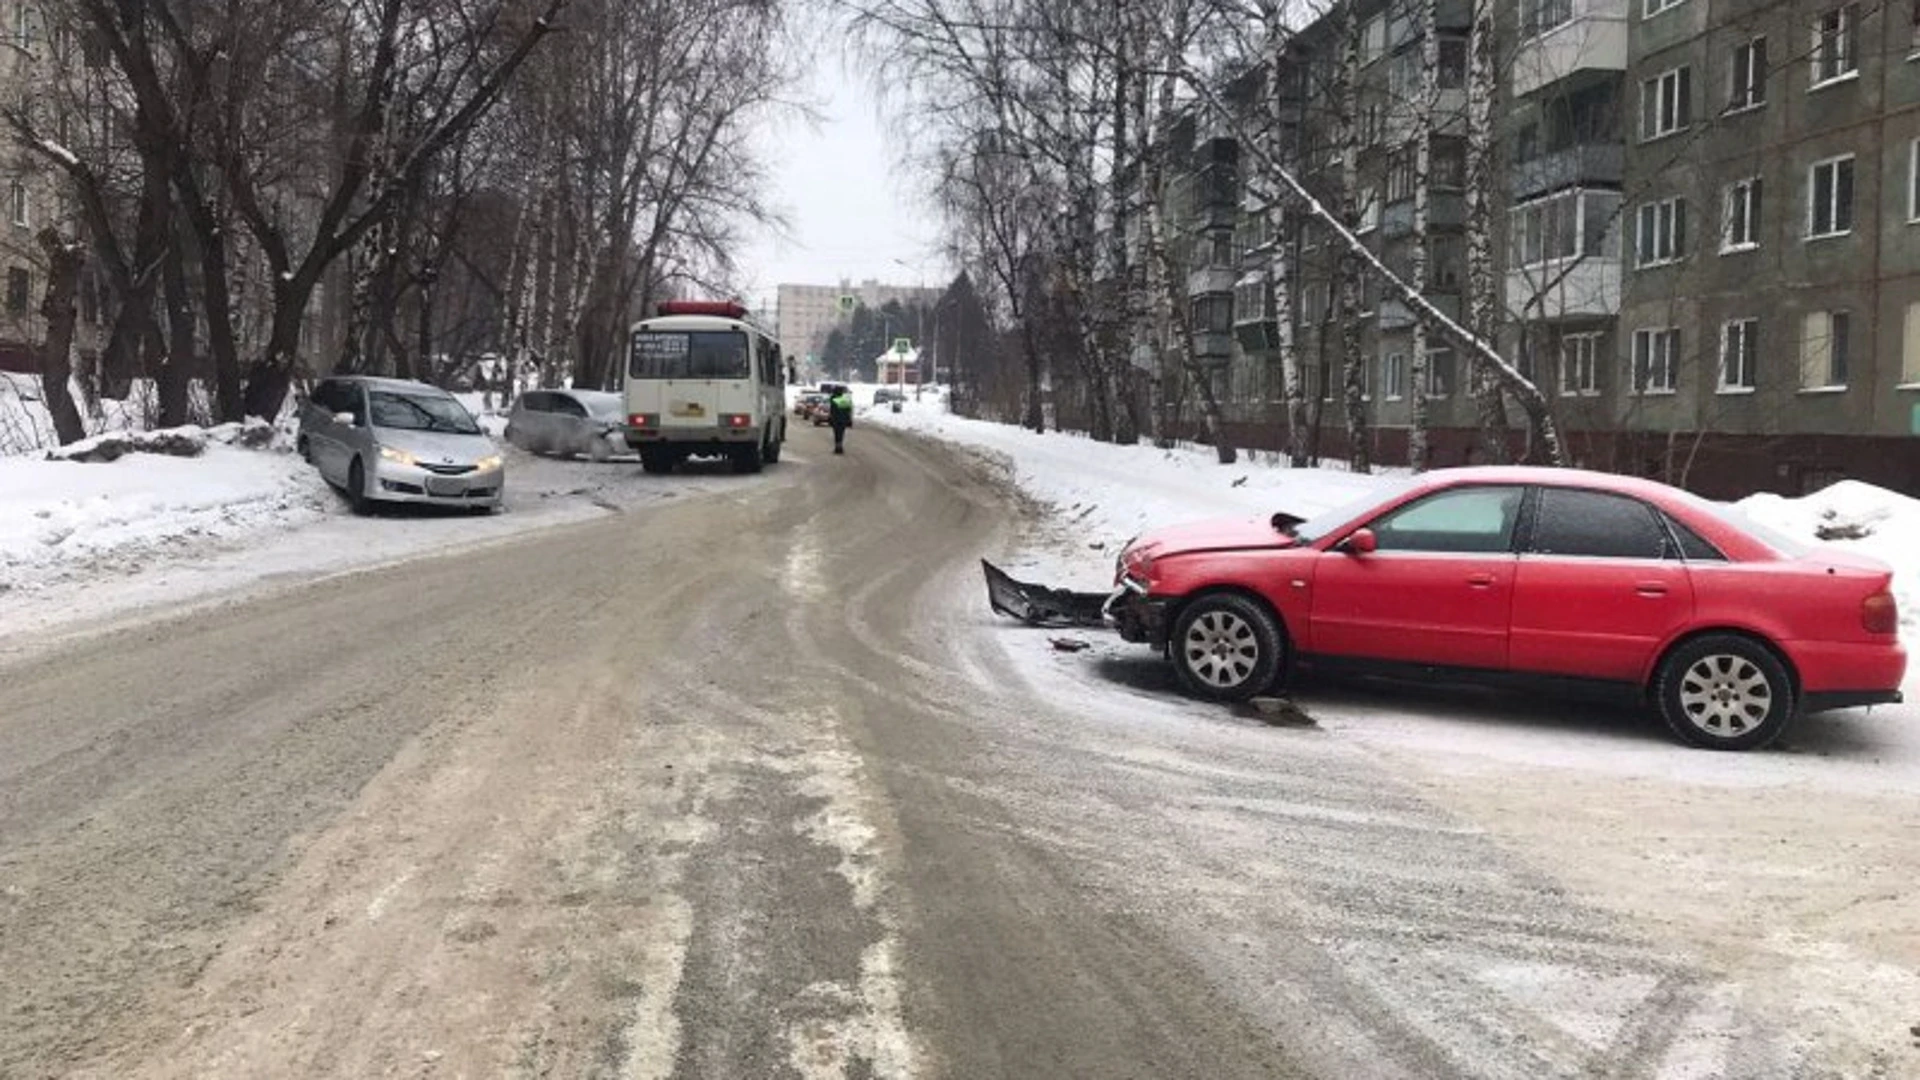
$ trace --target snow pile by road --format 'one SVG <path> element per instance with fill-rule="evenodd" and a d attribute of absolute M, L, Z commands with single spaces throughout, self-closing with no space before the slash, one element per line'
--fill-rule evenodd
<path fill-rule="evenodd" d="M 1790 499 L 1770 494 L 1756 494 L 1735 504 L 1743 513 L 1758 522 L 1795 537 L 1827 543 L 1882 560 L 1895 568 L 1895 586 L 1904 632 L 1910 641 L 1920 637 L 1920 501 L 1858 481 L 1846 480 L 1803 498 Z"/>
<path fill-rule="evenodd" d="M 27 587 L 83 570 L 132 568 L 154 557 L 192 544 L 281 530 L 322 516 L 329 508 L 325 488 L 309 466 L 282 450 L 243 449 L 231 444 L 256 439 L 255 428 L 227 425 L 213 429 L 177 429 L 174 441 L 197 442 L 204 448 L 197 456 L 172 456 L 133 452 L 106 463 L 0 456 L 0 589 Z"/>
<path fill-rule="evenodd" d="M 953 416 L 938 400 L 909 401 L 898 414 L 884 408 L 863 413 L 858 421 L 913 431 L 982 452 L 1007 469 L 1023 492 L 1052 506 L 1062 521 L 1090 546 L 1113 552 L 1139 532 L 1177 522 L 1210 517 L 1266 517 L 1279 510 L 1305 517 L 1354 501 L 1379 487 L 1382 478 L 1332 469 L 1291 469 L 1267 456 L 1222 467 L 1209 448 L 1159 449 L 1149 445 L 1118 446 L 1063 432 L 1040 435 L 1020 428 Z"/>

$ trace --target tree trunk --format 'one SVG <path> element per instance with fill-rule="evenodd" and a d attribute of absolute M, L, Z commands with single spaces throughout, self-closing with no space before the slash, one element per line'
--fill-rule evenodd
<path fill-rule="evenodd" d="M 1340 367 L 1349 464 L 1353 472 L 1364 474 L 1371 472 L 1371 433 L 1365 398 L 1365 366 L 1361 322 L 1362 269 L 1354 259 L 1344 257 L 1339 261 L 1340 289 Z M 1349 230 L 1356 230 L 1365 207 L 1359 204 L 1359 50 L 1360 22 L 1352 4 L 1345 5 L 1340 71 L 1341 215 Z"/>
<path fill-rule="evenodd" d="M 1418 0 L 1417 28 L 1422 44 L 1421 110 L 1417 119 L 1411 287 L 1424 295 L 1430 280 L 1432 165 L 1433 136 L 1439 99 L 1438 0 Z M 1408 465 L 1415 473 L 1427 470 L 1429 462 L 1428 418 L 1428 356 L 1431 346 L 1427 320 L 1418 318 L 1413 325 L 1412 355 L 1406 370 L 1410 414 L 1408 436 Z"/>
<path fill-rule="evenodd" d="M 1495 55 L 1495 0 L 1474 0 L 1469 45 L 1466 182 L 1468 329 L 1484 341 L 1497 343 L 1504 286 L 1497 276 L 1493 254 L 1494 218 L 1501 202 L 1493 186 L 1505 182 L 1497 167 L 1493 112 L 1498 89 Z M 1508 425 L 1500 377 L 1477 356 L 1471 366 L 1471 383 L 1487 462 L 1502 465 L 1508 461 Z"/>
<path fill-rule="evenodd" d="M 163 283 L 168 335 L 158 387 L 163 424 L 187 424 L 190 411 L 192 379 L 197 370 L 197 320 L 194 313 L 185 259 L 183 242 L 175 242 L 164 256 Z"/>
<path fill-rule="evenodd" d="M 82 419 L 71 394 L 71 352 L 74 334 L 79 277 L 85 262 L 85 249 L 79 242 L 63 237 L 56 228 L 49 226 L 40 231 L 36 239 L 48 259 L 48 279 L 40 310 L 46 321 L 46 337 L 41 347 L 40 366 L 43 397 L 54 424 L 56 436 L 63 446 L 86 437 Z"/>

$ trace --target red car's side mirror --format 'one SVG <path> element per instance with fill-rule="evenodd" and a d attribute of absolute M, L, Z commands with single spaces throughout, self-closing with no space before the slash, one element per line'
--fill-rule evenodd
<path fill-rule="evenodd" d="M 1363 555 L 1375 552 L 1378 548 L 1377 537 L 1371 529 L 1361 528 L 1348 536 L 1346 540 L 1340 545 L 1340 550 L 1350 554 Z"/>

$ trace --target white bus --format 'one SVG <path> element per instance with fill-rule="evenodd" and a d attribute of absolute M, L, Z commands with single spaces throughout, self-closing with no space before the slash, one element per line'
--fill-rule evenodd
<path fill-rule="evenodd" d="M 746 308 L 735 302 L 673 301 L 660 304 L 658 317 L 635 323 L 630 336 L 624 385 L 627 443 L 639 452 L 645 471 L 664 474 L 694 455 L 726 455 L 736 472 L 756 472 L 779 459 L 786 433 L 785 372 L 779 346 L 770 335 L 746 320 Z"/>

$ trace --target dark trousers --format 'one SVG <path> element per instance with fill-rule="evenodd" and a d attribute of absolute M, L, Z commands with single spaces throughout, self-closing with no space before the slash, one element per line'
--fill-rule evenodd
<path fill-rule="evenodd" d="M 836 451 L 842 451 L 847 424 L 832 424 L 831 429 L 833 433 L 834 441 L 834 447 Z"/>

